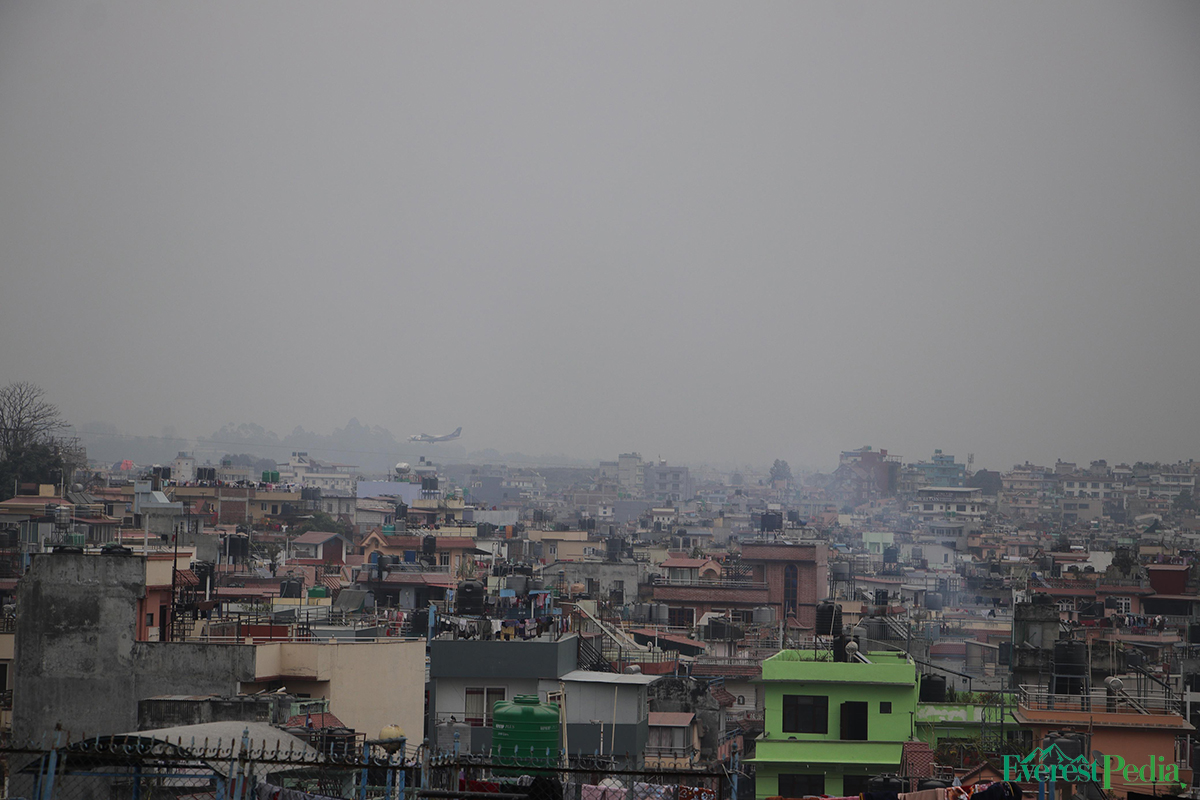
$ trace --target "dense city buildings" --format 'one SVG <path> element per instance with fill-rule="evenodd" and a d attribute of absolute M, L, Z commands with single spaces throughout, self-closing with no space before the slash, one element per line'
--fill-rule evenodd
<path fill-rule="evenodd" d="M 934 782 L 1003 780 L 1004 765 L 1053 741 L 1079 756 L 1154 763 L 1190 786 L 1200 702 L 1200 519 L 1191 495 L 1197 464 L 1020 464 L 980 485 L 969 467 L 936 450 L 932 461 L 907 465 L 883 448 L 842 451 L 832 472 L 794 475 L 783 461 L 762 472 L 717 473 L 624 454 L 593 468 L 556 469 L 421 462 L 372 476 L 298 452 L 276 467 L 245 475 L 182 451 L 166 466 L 92 465 L 70 487 L 31 483 L 0 504 L 0 590 L 8 598 L 0 654 L 7 701 L 0 718 L 8 737 L 43 739 L 60 729 L 112 736 L 148 727 L 187 732 L 223 724 L 265 725 L 319 750 L 331 736 L 369 750 L 382 730 L 402 729 L 411 747 L 488 759 L 510 746 L 509 713 L 547 719 L 541 757 L 561 764 L 727 776 L 737 775 L 744 796 L 855 795 L 896 779 L 913 792 Z M 1110 797 L 1136 797 L 1145 785 L 1121 774 L 1102 787 Z M 120 691 L 100 691 L 117 674 Z"/>

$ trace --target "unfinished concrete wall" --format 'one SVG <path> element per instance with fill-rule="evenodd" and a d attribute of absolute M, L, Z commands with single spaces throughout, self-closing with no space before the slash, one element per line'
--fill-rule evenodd
<path fill-rule="evenodd" d="M 138 602 L 145 594 L 145 560 L 140 557 L 56 552 L 34 556 L 30 570 L 18 584 L 14 663 L 13 736 L 17 741 L 50 738 L 57 726 L 73 735 L 102 735 L 136 730 L 138 700 L 166 694 L 206 694 L 237 695 L 240 682 L 254 679 L 254 647 L 245 645 L 135 642 Z"/>

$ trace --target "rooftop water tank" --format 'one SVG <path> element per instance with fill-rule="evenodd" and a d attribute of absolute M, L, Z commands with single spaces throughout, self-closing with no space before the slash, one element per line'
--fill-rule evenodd
<path fill-rule="evenodd" d="M 554 767 L 559 759 L 561 735 L 559 705 L 541 702 L 537 695 L 518 695 L 511 701 L 497 701 L 493 708 L 492 754 L 494 765 L 504 764 L 515 769 L 493 769 L 496 774 L 516 774 L 527 773 L 531 767 Z"/>
<path fill-rule="evenodd" d="M 922 675 L 920 681 L 919 700 L 922 702 L 931 702 L 936 703 L 945 701 L 947 684 L 945 676 L 935 675 Z"/>
<path fill-rule="evenodd" d="M 816 606 L 816 621 L 815 634 L 821 636 L 834 636 L 840 634 L 842 630 L 842 609 L 840 605 L 826 600 Z"/>
<path fill-rule="evenodd" d="M 459 582 L 455 596 L 456 611 L 459 615 L 470 616 L 483 616 L 486 591 L 483 582 L 472 580 Z"/>

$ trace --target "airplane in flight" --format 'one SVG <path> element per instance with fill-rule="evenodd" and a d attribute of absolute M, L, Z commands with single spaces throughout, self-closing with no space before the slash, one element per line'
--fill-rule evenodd
<path fill-rule="evenodd" d="M 461 434 L 462 428 L 458 427 L 452 433 L 443 435 L 431 435 L 423 433 L 418 435 L 409 436 L 409 442 L 416 442 L 433 443 L 451 441 L 459 438 Z"/>

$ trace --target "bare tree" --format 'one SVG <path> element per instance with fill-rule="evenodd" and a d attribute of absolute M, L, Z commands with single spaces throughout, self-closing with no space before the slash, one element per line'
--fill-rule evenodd
<path fill-rule="evenodd" d="M 57 406 L 47 401 L 43 390 L 37 385 L 27 382 L 14 382 L 0 388 L 0 458 L 6 458 L 35 444 L 46 444 L 54 432 L 66 427 Z"/>

